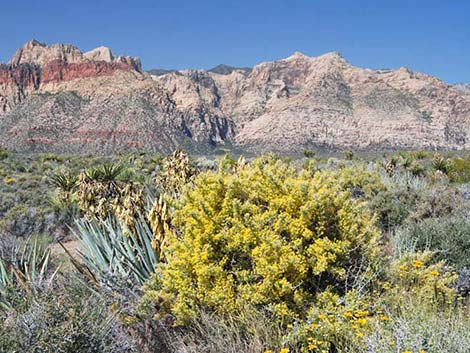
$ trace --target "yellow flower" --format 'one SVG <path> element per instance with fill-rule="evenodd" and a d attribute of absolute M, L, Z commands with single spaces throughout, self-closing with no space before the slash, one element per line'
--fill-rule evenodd
<path fill-rule="evenodd" d="M 289 349 L 287 348 L 282 348 L 279 353 L 289 353 Z"/>
<path fill-rule="evenodd" d="M 365 325 L 367 323 L 367 319 L 363 318 L 358 318 L 356 322 L 361 325 Z"/>
<path fill-rule="evenodd" d="M 381 316 L 380 319 L 382 321 L 388 321 L 391 319 L 389 317 L 384 315 L 385 316 Z"/>
<path fill-rule="evenodd" d="M 271 350 L 267 350 L 263 353 L 273 353 L 273 351 Z"/>
<path fill-rule="evenodd" d="M 425 350 L 420 350 L 419 353 L 426 353 Z"/>
<path fill-rule="evenodd" d="M 292 329 L 293 327 L 293 325 L 292 324 L 288 324 L 287 327 L 287 328 Z"/>
<path fill-rule="evenodd" d="M 16 182 L 16 179 L 8 176 L 7 176 L 2 180 L 7 184 L 12 184 Z"/>
<path fill-rule="evenodd" d="M 433 270 L 429 273 L 433 276 L 438 276 L 440 274 L 439 271 L 435 270 Z"/>
<path fill-rule="evenodd" d="M 412 353 L 412 351 L 404 351 L 401 353 Z"/>
<path fill-rule="evenodd" d="M 343 314 L 346 318 L 350 318 L 354 315 L 349 311 L 348 311 Z"/>
<path fill-rule="evenodd" d="M 328 317 L 324 314 L 319 314 L 318 317 L 321 321 L 322 320 Z"/>
<path fill-rule="evenodd" d="M 362 338 L 363 337 L 363 333 L 361 332 L 357 332 L 356 335 L 357 337 Z"/>
<path fill-rule="evenodd" d="M 308 347 L 311 351 L 312 350 L 318 347 L 316 346 L 318 345 L 313 344 L 315 343 L 310 343 Z"/>
<path fill-rule="evenodd" d="M 424 264 L 423 262 L 418 260 L 414 260 L 412 264 L 414 268 L 419 268 L 423 266 Z"/>
<path fill-rule="evenodd" d="M 356 310 L 358 311 L 355 311 L 354 315 L 357 317 L 362 317 L 367 316 L 369 315 L 369 311 L 363 310 L 365 311 L 361 310 Z"/>
<path fill-rule="evenodd" d="M 407 271 L 408 270 L 408 266 L 405 264 L 406 265 L 402 265 L 398 268 L 403 271 Z"/>

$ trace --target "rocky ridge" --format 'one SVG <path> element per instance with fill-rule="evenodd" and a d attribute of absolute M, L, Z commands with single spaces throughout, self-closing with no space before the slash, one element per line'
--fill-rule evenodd
<path fill-rule="evenodd" d="M 470 96 L 466 87 L 447 84 L 431 76 L 402 68 L 395 70 L 373 70 L 354 67 L 338 53 L 330 53 L 317 57 L 310 57 L 298 52 L 285 59 L 262 63 L 251 69 L 220 66 L 210 70 L 195 70 L 143 72 L 138 58 L 115 56 L 109 48 L 101 47 L 82 54 L 75 46 L 59 44 L 49 46 L 32 40 L 16 53 L 8 64 L 0 66 L 0 135 L 2 143 L 6 148 L 24 151 L 110 152 L 136 150 L 165 152 L 179 146 L 197 151 L 206 151 L 218 146 L 231 145 L 256 151 L 300 152 L 308 148 L 322 147 L 335 149 L 434 148 L 465 149 L 470 147 Z"/>

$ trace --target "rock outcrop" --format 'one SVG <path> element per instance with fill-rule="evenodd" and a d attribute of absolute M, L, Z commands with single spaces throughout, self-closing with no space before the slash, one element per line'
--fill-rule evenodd
<path fill-rule="evenodd" d="M 470 94 L 470 84 L 456 84 L 455 87 L 461 92 L 466 94 Z"/>
<path fill-rule="evenodd" d="M 468 87 L 449 85 L 431 76 L 402 68 L 395 70 L 375 70 L 359 68 L 350 64 L 338 53 L 330 53 L 317 57 L 309 57 L 298 52 L 285 59 L 258 64 L 252 69 L 219 66 L 210 70 L 156 71 L 149 73 L 143 72 L 138 58 L 115 56 L 109 48 L 101 47 L 85 53 L 70 45 L 57 44 L 49 46 L 32 40 L 16 53 L 8 64 L 0 66 L 0 143 L 11 149 L 26 151 L 113 152 L 133 150 L 168 151 L 178 146 L 197 151 L 204 151 L 227 144 L 256 151 L 301 152 L 306 148 L 361 149 L 470 148 L 470 96 Z"/>
<path fill-rule="evenodd" d="M 72 45 L 56 44 L 48 46 L 36 40 L 32 40 L 19 49 L 5 66 L 0 64 L 0 112 L 7 112 L 23 100 L 28 94 L 38 90 L 42 84 L 57 83 L 83 78 L 110 75 L 119 70 L 142 72 L 139 58 L 124 57 L 120 56 L 115 57 L 109 49 L 101 47 L 84 54 L 79 49 Z"/>

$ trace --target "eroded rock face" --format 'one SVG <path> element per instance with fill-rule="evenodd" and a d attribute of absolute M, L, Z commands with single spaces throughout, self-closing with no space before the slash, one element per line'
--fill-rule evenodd
<path fill-rule="evenodd" d="M 431 76 L 401 68 L 397 70 L 373 70 L 354 67 L 336 52 L 312 58 L 297 52 L 286 59 L 258 64 L 251 70 L 223 66 L 216 70 L 159 71 L 157 76 L 142 72 L 138 58 L 116 56 L 104 46 L 83 54 L 74 46 L 60 44 L 49 46 L 32 40 L 17 52 L 7 65 L 0 66 L 0 141 L 9 148 L 19 150 L 111 153 L 116 151 L 143 150 L 165 152 L 178 147 L 202 151 L 229 143 L 244 149 L 259 151 L 298 152 L 313 147 L 374 149 L 393 148 L 446 148 L 461 149 L 470 147 L 470 95 L 467 87 L 449 85 Z"/>
<path fill-rule="evenodd" d="M 470 94 L 470 84 L 456 84 L 455 87 L 456 89 L 465 94 Z"/>
<path fill-rule="evenodd" d="M 297 53 L 284 60 L 258 65 L 247 79 L 235 110 L 239 109 L 236 115 L 246 120 L 242 124 L 237 124 L 239 130 L 235 140 L 237 144 L 255 149 L 262 147 L 283 151 L 296 150 L 310 146 L 323 146 L 333 148 L 469 148 L 468 136 L 470 127 L 470 99 L 455 88 L 431 76 L 413 72 L 405 68 L 394 70 L 371 70 L 353 67 L 336 52 L 313 58 Z"/>
<path fill-rule="evenodd" d="M 58 83 L 83 78 L 110 75 L 119 70 L 128 71 L 142 71 L 139 58 L 117 56 L 116 58 L 108 48 L 101 47 L 82 55 L 79 49 L 71 45 L 57 44 L 48 46 L 36 40 L 32 40 L 19 49 L 8 63 L 0 66 L 0 111 L 6 112 L 23 100 L 28 93 L 39 90 L 42 84 L 46 84 L 51 82 Z"/>

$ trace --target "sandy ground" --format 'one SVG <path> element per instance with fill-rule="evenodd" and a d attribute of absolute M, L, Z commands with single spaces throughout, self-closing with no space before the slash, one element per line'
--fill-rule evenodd
<path fill-rule="evenodd" d="M 69 252 L 73 255 L 77 255 L 77 251 L 79 248 L 79 241 L 77 240 L 72 240 L 74 241 L 70 241 L 62 243 Z M 51 254 L 54 256 L 61 256 L 66 255 L 64 250 L 58 243 L 56 244 L 51 245 Z"/>

